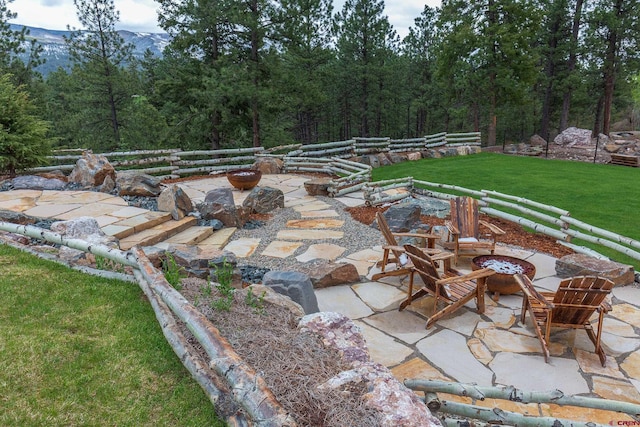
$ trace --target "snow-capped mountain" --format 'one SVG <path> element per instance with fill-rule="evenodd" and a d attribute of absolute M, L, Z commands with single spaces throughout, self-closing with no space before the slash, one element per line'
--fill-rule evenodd
<path fill-rule="evenodd" d="M 59 67 L 68 68 L 70 64 L 68 51 L 63 36 L 68 36 L 70 31 L 51 30 L 27 26 L 30 33 L 28 39 L 34 39 L 43 46 L 43 52 L 41 57 L 46 60 L 45 64 L 36 69 L 45 76 L 50 72 L 55 70 Z M 154 55 L 161 56 L 164 49 L 170 41 L 169 35 L 165 33 L 141 33 L 122 30 L 117 31 L 126 43 L 130 43 L 134 45 L 133 56 L 141 59 L 148 48 Z M 21 30 L 23 26 L 18 24 L 11 24 L 11 30 Z"/>

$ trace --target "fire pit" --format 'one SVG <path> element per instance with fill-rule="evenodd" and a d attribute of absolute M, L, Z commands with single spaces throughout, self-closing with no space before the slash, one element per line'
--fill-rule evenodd
<path fill-rule="evenodd" d="M 226 172 L 226 177 L 232 186 L 241 190 L 251 189 L 255 187 L 259 182 L 261 178 L 262 173 L 258 170 L 248 170 L 234 170 Z"/>
<path fill-rule="evenodd" d="M 487 278 L 487 287 L 490 292 L 493 292 L 493 298 L 496 302 L 501 294 L 509 295 L 520 291 L 520 288 L 513 276 L 515 274 L 524 274 L 528 277 L 533 280 L 536 270 L 534 265 L 524 260 L 514 257 L 499 255 L 483 255 L 472 258 L 472 270 L 477 270 L 483 268 L 491 268 L 497 273 Z"/>

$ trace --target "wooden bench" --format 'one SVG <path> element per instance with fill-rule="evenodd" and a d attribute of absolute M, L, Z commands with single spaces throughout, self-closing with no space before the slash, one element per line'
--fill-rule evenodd
<path fill-rule="evenodd" d="M 635 167 L 640 167 L 640 156 L 629 155 L 615 154 L 611 154 L 611 164 L 626 166 Z"/>

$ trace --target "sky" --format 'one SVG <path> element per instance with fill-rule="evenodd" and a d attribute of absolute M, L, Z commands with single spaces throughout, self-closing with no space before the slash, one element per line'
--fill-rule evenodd
<path fill-rule="evenodd" d="M 11 11 L 19 14 L 13 23 L 53 30 L 66 30 L 68 25 L 74 28 L 80 28 L 73 0 L 15 0 L 7 5 Z M 153 0 L 114 0 L 116 9 L 120 12 L 120 25 L 116 28 L 137 32 L 163 32 L 157 25 L 157 14 L 158 4 Z M 415 18 L 419 16 L 423 9 L 425 4 L 434 7 L 440 6 L 441 0 L 386 0 L 385 5 L 385 13 L 401 38 L 407 35 L 409 26 L 413 25 Z M 334 0 L 334 12 L 340 10 L 345 0 Z"/>

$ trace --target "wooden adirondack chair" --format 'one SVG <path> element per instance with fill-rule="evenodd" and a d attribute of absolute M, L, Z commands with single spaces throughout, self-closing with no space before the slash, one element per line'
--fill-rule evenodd
<path fill-rule="evenodd" d="M 378 226 L 387 244 L 383 246 L 383 259 L 376 264 L 381 268 L 381 272 L 371 276 L 374 281 L 387 276 L 399 276 L 409 274 L 411 266 L 402 246 L 398 245 L 396 237 L 414 237 L 422 240 L 426 251 L 431 254 L 435 254 L 442 251 L 435 248 L 435 242 L 440 236 L 427 233 L 398 233 L 392 232 L 384 216 L 381 212 L 376 212 L 376 218 Z M 395 264 L 395 270 L 385 270 L 389 264 Z"/>
<path fill-rule="evenodd" d="M 451 253 L 443 253 L 432 256 L 427 255 L 417 247 L 410 245 L 404 245 L 405 251 L 413 263 L 409 284 L 407 299 L 400 304 L 399 311 L 411 304 L 413 300 L 429 295 L 435 297 L 435 308 L 434 313 L 428 320 L 426 324 L 427 330 L 437 320 L 455 311 L 472 299 L 476 298 L 477 312 L 480 314 L 484 312 L 484 297 L 486 286 L 486 278 L 494 274 L 494 270 L 487 268 L 474 271 L 464 275 L 452 268 L 446 258 L 455 256 Z M 414 274 L 418 273 L 424 283 L 423 287 L 413 294 Z M 443 261 L 443 274 L 439 273 L 435 263 L 438 259 Z"/>
<path fill-rule="evenodd" d="M 521 314 L 521 322 L 524 324 L 527 310 L 531 313 L 534 328 L 537 336 L 540 341 L 546 362 L 548 362 L 549 354 L 549 338 L 552 327 L 563 328 L 584 329 L 595 347 L 595 353 L 599 356 L 602 366 L 605 366 L 606 356 L 601 345 L 601 337 L 604 314 L 611 309 L 605 299 L 615 284 L 609 279 L 590 276 L 580 276 L 566 279 L 561 282 L 556 292 L 538 292 L 534 287 L 530 279 L 523 275 L 516 275 L 516 279 L 524 292 L 523 304 Z M 596 310 L 599 314 L 597 328 L 595 334 L 590 319 Z"/>
<path fill-rule="evenodd" d="M 443 246 L 447 249 L 454 251 L 455 255 L 454 263 L 456 263 L 461 251 L 470 250 L 474 253 L 479 250 L 489 250 L 492 255 L 495 251 L 496 237 L 506 233 L 498 227 L 485 221 L 479 219 L 478 201 L 471 197 L 458 197 L 450 200 L 451 207 L 450 220 L 446 222 L 446 226 L 449 232 L 449 241 L 443 242 Z M 481 226 L 488 231 L 481 234 Z M 479 240 L 482 237 L 489 240 Z"/>

